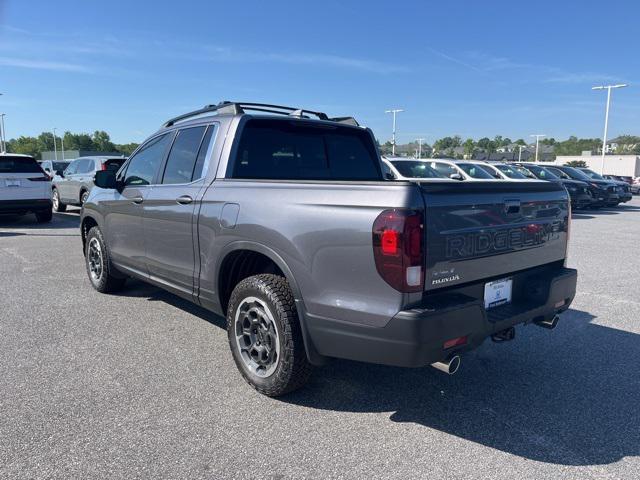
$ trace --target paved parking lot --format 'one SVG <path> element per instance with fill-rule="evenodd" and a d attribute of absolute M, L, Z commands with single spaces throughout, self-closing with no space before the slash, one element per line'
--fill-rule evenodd
<path fill-rule="evenodd" d="M 223 319 L 160 290 L 134 281 L 121 295 L 103 296 L 91 289 L 84 270 L 77 211 L 56 215 L 51 225 L 37 226 L 30 218 L 0 221 L 0 413 L 0 478 L 485 478 L 500 479 L 587 478 L 640 479 L 640 201 L 639 197 L 617 209 L 575 214 L 571 232 L 570 264 L 579 268 L 579 294 L 554 332 L 531 326 L 518 329 L 516 341 L 499 345 L 487 342 L 477 351 L 464 356 L 460 372 L 451 378 L 433 369 L 401 369 L 338 361 L 318 370 L 307 388 L 281 400 L 260 396 L 242 381 L 228 351 Z"/>

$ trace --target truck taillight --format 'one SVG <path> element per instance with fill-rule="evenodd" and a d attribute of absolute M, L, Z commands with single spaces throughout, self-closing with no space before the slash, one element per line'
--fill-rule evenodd
<path fill-rule="evenodd" d="M 569 248 L 570 235 L 572 218 L 572 210 L 571 203 L 569 200 L 568 205 L 567 230 L 566 240 L 565 251 L 564 266 L 566 267 L 568 258 Z"/>
<path fill-rule="evenodd" d="M 404 292 L 417 292 L 423 290 L 424 282 L 423 266 L 424 262 L 424 246 L 423 216 L 421 211 L 395 209 L 383 211 L 376 219 L 373 225 L 372 234 L 374 257 L 377 270 L 384 280 L 395 289 Z"/>

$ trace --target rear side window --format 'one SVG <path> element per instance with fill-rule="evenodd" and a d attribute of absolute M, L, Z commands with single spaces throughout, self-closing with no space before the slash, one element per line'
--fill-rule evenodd
<path fill-rule="evenodd" d="M 162 182 L 164 184 L 178 184 L 191 182 L 200 146 L 206 127 L 202 126 L 200 127 L 187 128 L 179 131 L 171 149 L 166 164 Z"/>
<path fill-rule="evenodd" d="M 0 156 L 0 173 L 41 173 L 43 172 L 41 168 L 33 158 L 29 157 L 5 156 Z"/>
<path fill-rule="evenodd" d="M 93 171 L 95 166 L 94 160 L 90 159 L 84 159 L 79 161 L 77 168 L 77 173 L 89 173 Z"/>
<path fill-rule="evenodd" d="M 236 178 L 259 179 L 327 180 L 382 180 L 378 157 L 369 133 L 363 130 L 338 126 L 269 119 L 270 120 L 249 120 L 243 130 L 237 149 L 232 176 Z"/>

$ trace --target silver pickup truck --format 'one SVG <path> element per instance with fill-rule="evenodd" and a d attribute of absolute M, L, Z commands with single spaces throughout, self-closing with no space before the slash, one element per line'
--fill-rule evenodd
<path fill-rule="evenodd" d="M 95 185 L 81 213 L 81 234 L 89 280 L 100 293 L 120 290 L 129 276 L 155 284 L 227 318 L 229 346 L 241 374 L 250 385 L 268 396 L 282 395 L 304 385 L 313 367 L 333 357 L 407 367 L 431 365 L 452 374 L 458 367 L 461 353 L 478 347 L 486 338 L 502 341 L 513 339 L 516 324 L 532 323 L 552 329 L 574 298 L 577 272 L 565 267 L 571 214 L 567 190 L 552 182 L 453 181 L 385 181 L 373 133 L 350 118 L 329 118 L 325 113 L 264 104 L 222 102 L 172 119 L 143 143 L 119 170 L 96 172 Z"/>

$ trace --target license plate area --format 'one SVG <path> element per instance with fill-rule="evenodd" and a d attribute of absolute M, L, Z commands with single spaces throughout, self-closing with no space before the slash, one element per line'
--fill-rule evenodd
<path fill-rule="evenodd" d="M 486 309 L 489 309 L 510 303 L 512 299 L 512 292 L 513 278 L 503 278 L 505 279 L 496 280 L 485 284 L 484 293 L 484 305 Z"/>

